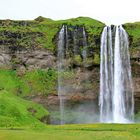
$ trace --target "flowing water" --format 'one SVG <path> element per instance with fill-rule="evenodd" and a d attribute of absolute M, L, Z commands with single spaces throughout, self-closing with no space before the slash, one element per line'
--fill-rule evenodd
<path fill-rule="evenodd" d="M 103 33 L 102 32 L 101 45 L 101 55 L 100 72 L 100 100 L 99 98 L 100 104 L 100 118 L 101 122 L 110 122 L 108 121 L 112 120 L 112 102 L 113 84 L 113 59 L 112 42 L 112 38 L 111 27 L 105 27 Z"/>
<path fill-rule="evenodd" d="M 65 93 L 65 89 L 63 87 L 63 78 L 62 76 L 64 71 L 64 67 L 65 51 L 65 26 L 63 26 L 60 31 L 59 34 L 58 46 L 57 57 L 57 61 L 58 77 L 58 95 L 60 102 L 60 124 L 64 124 L 65 123 L 64 120 L 64 107 Z"/>
<path fill-rule="evenodd" d="M 132 85 L 131 68 L 130 63 L 129 48 L 128 37 L 126 32 L 121 25 L 116 27 L 115 39 L 115 43 L 113 42 L 112 35 L 113 37 L 111 27 L 105 27 L 102 34 L 101 41 L 101 53 L 100 74 L 100 95 L 99 99 L 100 111 L 100 121 L 103 122 L 124 123 L 128 123 L 133 122 L 134 108 L 133 90 Z"/>
<path fill-rule="evenodd" d="M 57 59 L 58 80 L 58 95 L 60 103 L 59 107 L 60 113 L 60 122 L 57 123 L 62 124 L 68 123 L 71 119 L 74 120 L 70 123 L 84 123 L 93 121 L 97 118 L 95 117 L 89 117 L 94 115 L 95 114 L 94 116 L 96 116 L 93 109 L 93 104 L 94 103 L 90 102 L 83 101 L 78 104 L 69 105 L 69 101 L 66 99 L 69 97 L 74 97 L 74 95 L 70 96 L 70 94 L 78 93 L 79 87 L 79 83 L 78 78 L 73 77 L 72 76 L 70 80 L 72 81 L 73 80 L 74 82 L 69 84 L 69 82 L 65 76 L 67 76 L 64 74 L 70 74 L 68 73 L 75 71 L 72 69 L 70 70 L 68 66 L 69 58 L 71 50 L 72 49 L 73 49 L 74 57 L 77 55 L 80 55 L 83 59 L 83 66 L 86 67 L 87 53 L 87 41 L 86 32 L 84 27 L 80 29 L 76 28 L 73 33 L 73 48 L 69 42 L 68 42 L 70 37 L 68 33 L 68 28 L 65 24 L 61 29 L 59 33 L 58 40 Z M 86 69 L 87 68 L 83 69 L 83 80 L 82 82 L 83 86 L 86 86 L 88 81 L 88 74 Z M 79 35 L 81 38 L 81 47 L 79 44 Z M 90 111 L 90 113 L 88 114 L 84 112 L 88 112 L 89 109 Z M 74 84 L 77 82 L 78 82 L 78 84 Z M 71 107 L 72 105 L 72 109 Z"/>
<path fill-rule="evenodd" d="M 82 53 L 84 66 L 86 65 L 87 55 L 87 41 L 85 29 L 83 26 L 83 49 Z"/>

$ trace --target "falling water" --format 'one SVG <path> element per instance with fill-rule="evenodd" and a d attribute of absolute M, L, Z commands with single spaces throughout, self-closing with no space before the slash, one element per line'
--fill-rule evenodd
<path fill-rule="evenodd" d="M 65 92 L 63 86 L 63 80 L 62 75 L 64 71 L 64 66 L 65 50 L 65 26 L 63 26 L 60 31 L 59 34 L 58 47 L 57 56 L 57 60 L 58 76 L 58 95 L 60 102 L 60 124 L 64 124 L 64 96 L 65 98 L 64 94 Z"/>
<path fill-rule="evenodd" d="M 68 28 L 69 27 L 65 26 L 65 40 L 66 42 L 65 43 L 66 47 L 65 45 L 66 51 L 66 56 L 68 57 L 69 56 L 68 52 L 70 51 L 68 51 L 69 47 L 68 49 L 69 44 L 68 39 Z"/>
<path fill-rule="evenodd" d="M 102 34 L 101 43 L 101 54 L 100 75 L 100 96 L 99 100 L 100 108 L 100 121 L 103 122 L 124 123 L 129 123 L 133 121 L 134 107 L 133 91 L 132 87 L 131 68 L 130 63 L 129 48 L 128 39 L 126 31 L 124 30 L 122 26 L 117 26 L 116 29 L 115 39 L 114 48 L 114 57 L 113 55 L 112 34 L 111 27 L 105 27 Z"/>
<path fill-rule="evenodd" d="M 130 62 L 129 49 L 128 39 L 126 31 L 124 30 L 122 26 L 117 26 L 116 29 L 115 41 L 114 56 L 114 87 L 113 106 L 113 114 L 114 122 L 120 123 L 118 122 L 125 123 L 129 122 L 132 120 L 134 104 L 133 93 L 132 85 L 131 70 Z"/>
<path fill-rule="evenodd" d="M 101 45 L 101 56 L 100 73 L 100 82 L 101 80 L 100 87 L 100 97 L 99 101 L 100 107 L 100 121 L 103 122 L 110 122 L 112 119 L 112 102 L 113 84 L 113 60 L 112 43 L 112 36 L 111 27 L 105 27 L 103 33 L 102 32 Z"/>
<path fill-rule="evenodd" d="M 87 41 L 85 29 L 83 26 L 83 49 L 82 53 L 84 65 L 86 63 L 87 55 Z"/>

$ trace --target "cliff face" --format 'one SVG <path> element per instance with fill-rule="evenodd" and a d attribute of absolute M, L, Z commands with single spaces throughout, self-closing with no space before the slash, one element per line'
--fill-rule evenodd
<path fill-rule="evenodd" d="M 103 29 L 105 25 L 98 21 L 88 18 L 78 17 L 80 18 L 66 20 L 62 21 L 55 21 L 41 17 L 39 17 L 33 21 L 22 21 L 0 20 L 0 65 L 1 69 L 0 78 L 5 74 L 3 71 L 11 71 L 15 73 L 12 77 L 16 78 L 12 82 L 16 83 L 16 81 L 20 81 L 13 88 L 14 90 L 8 85 L 1 84 L 1 89 L 5 89 L 11 91 L 20 96 L 32 99 L 33 101 L 41 103 L 45 106 L 57 104 L 59 103 L 57 96 L 57 51 L 58 35 L 59 31 L 63 25 L 67 25 L 67 43 L 68 49 L 64 52 L 66 52 L 66 57 L 65 59 L 68 70 L 65 74 L 64 81 L 64 86 L 67 87 L 67 102 L 74 103 L 74 104 L 80 102 L 87 100 L 98 100 L 99 88 L 100 57 L 100 37 Z M 124 27 L 128 33 L 130 42 L 130 54 L 131 58 L 132 72 L 134 84 L 134 90 L 136 102 L 136 106 L 139 106 L 140 94 L 140 29 L 140 23 L 132 23 L 128 24 L 123 24 Z M 85 30 L 85 34 L 87 43 L 86 52 L 87 50 L 87 57 L 85 62 L 82 54 L 84 44 L 83 29 Z M 74 45 L 76 49 L 74 53 Z M 8 80 L 9 77 L 5 76 Z"/>

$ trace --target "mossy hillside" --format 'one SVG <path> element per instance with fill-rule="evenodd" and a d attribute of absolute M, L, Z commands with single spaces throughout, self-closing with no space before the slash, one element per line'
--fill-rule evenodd
<path fill-rule="evenodd" d="M 42 118 L 49 115 L 48 111 L 45 109 L 40 105 L 38 105 L 29 101 L 24 100 L 4 90 L 1 90 L 0 93 L 0 127 L 21 127 L 29 126 L 33 127 L 38 126 L 43 126 L 43 123 L 40 122 L 41 118 Z"/>
<path fill-rule="evenodd" d="M 90 37 L 91 34 L 92 37 L 100 35 L 102 31 L 104 26 L 105 26 L 105 24 L 101 22 L 91 18 L 87 17 L 77 17 L 79 18 L 74 18 L 66 20 L 61 20 L 56 22 L 61 23 L 61 25 L 66 24 L 64 25 L 73 26 L 81 26 L 85 27 L 86 31 Z"/>
<path fill-rule="evenodd" d="M 10 47 L 12 46 L 16 48 L 14 49 L 18 48 L 19 48 L 19 49 L 23 47 L 23 48 L 27 48 L 36 47 L 38 46 L 38 41 L 37 43 L 36 38 L 44 37 L 42 36 L 44 35 L 40 32 L 36 32 L 38 31 L 33 30 L 33 26 L 35 26 L 36 22 L 34 21 L 15 21 L 8 20 L 4 21 L 0 21 L 0 44 L 5 46 L 6 47 Z"/>
<path fill-rule="evenodd" d="M 46 95 L 56 93 L 56 87 L 57 73 L 55 70 L 51 69 L 44 71 L 46 70 L 37 70 L 27 71 L 24 73 L 19 72 L 19 71 L 3 69 L 0 69 L 0 88 L 1 90 L 5 90 L 16 95 L 23 96 L 21 97 L 29 96 L 27 97 L 34 95 L 43 95 L 48 96 Z"/>
<path fill-rule="evenodd" d="M 138 40 L 140 37 L 140 29 L 139 31 L 140 27 L 140 22 L 137 22 L 133 23 L 127 23 L 123 25 L 128 33 L 131 39 L 132 36 L 133 38 L 133 40 L 131 41 L 137 42 L 135 41 L 140 41 Z M 135 45 L 134 47 L 136 47 Z"/>
<path fill-rule="evenodd" d="M 88 40 L 91 42 L 93 41 L 93 37 L 95 40 L 99 37 L 104 26 L 104 24 L 96 20 L 86 17 L 82 17 L 65 20 L 63 20 L 55 21 L 47 18 L 39 17 L 37 19 L 30 21 L 19 21 L 5 20 L 1 20 L 0 23 L 0 45 L 9 46 L 14 46 L 19 48 L 17 49 L 24 48 L 46 48 L 52 50 L 56 50 L 56 45 L 55 40 L 58 33 L 63 24 L 65 24 L 71 26 L 84 26 L 89 36 Z"/>
<path fill-rule="evenodd" d="M 23 82 L 27 84 L 29 89 L 29 93 L 23 93 L 22 96 L 24 95 L 24 96 L 28 95 L 26 96 L 39 95 L 44 95 L 46 96 L 50 94 L 54 94 L 56 93 L 57 85 L 57 74 L 56 70 L 50 69 L 49 70 L 45 71 L 47 70 L 38 70 L 28 71 L 22 76 L 20 78 Z"/>
<path fill-rule="evenodd" d="M 57 83 L 58 73 L 55 69 L 41 70 L 39 69 L 28 71 L 23 72 L 18 70 L 0 69 L 0 90 L 5 90 L 21 97 L 27 97 L 29 98 L 33 96 L 39 96 L 39 95 L 43 96 L 47 96 L 51 94 L 57 94 Z M 59 73 L 59 75 L 67 81 L 67 80 L 71 80 L 75 76 L 74 71 L 70 70 L 67 70 L 62 73 Z"/>
<path fill-rule="evenodd" d="M 0 46 L 1 48 L 10 49 L 12 53 L 16 51 L 21 51 L 26 49 L 30 50 L 45 48 L 50 50 L 56 53 L 57 49 L 58 34 L 63 24 L 64 25 L 68 25 L 68 30 L 71 30 L 77 27 L 85 28 L 88 43 L 87 50 L 90 52 L 94 50 L 94 54 L 88 58 L 88 62 L 92 62 L 91 60 L 93 59 L 93 64 L 99 64 L 99 63 L 95 61 L 100 58 L 95 57 L 96 54 L 99 54 L 100 46 L 100 36 L 103 29 L 105 25 L 99 21 L 93 19 L 88 17 L 81 17 L 64 20 L 62 20 L 54 21 L 54 20 L 42 17 L 38 17 L 37 19 L 30 21 L 22 21 L 2 20 L 0 22 Z M 71 42 L 70 47 L 73 47 L 73 42 Z"/>
<path fill-rule="evenodd" d="M 136 52 L 140 52 L 140 22 L 137 22 L 133 23 L 127 23 L 123 25 L 128 34 L 129 38 L 130 46 L 130 53 L 134 56 L 136 56 L 134 55 L 138 53 Z"/>

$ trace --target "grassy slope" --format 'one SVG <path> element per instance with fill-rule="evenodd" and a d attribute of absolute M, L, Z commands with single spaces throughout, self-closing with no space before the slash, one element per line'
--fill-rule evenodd
<path fill-rule="evenodd" d="M 140 138 L 140 124 L 125 125 L 121 125 L 117 124 L 116 125 L 110 124 L 93 124 L 91 125 L 73 125 L 55 126 L 49 126 L 42 130 L 33 130 L 29 129 L 23 130 L 0 130 L 0 139 L 5 140 L 35 140 L 33 139 L 42 140 L 83 140 L 87 139 L 85 140 L 139 140 Z"/>
<path fill-rule="evenodd" d="M 0 69 L 0 89 L 3 89 L 11 93 L 14 93 L 15 95 L 24 96 L 39 95 L 37 94 L 48 95 L 51 91 L 52 95 L 53 93 L 56 89 L 56 84 L 55 82 L 57 78 L 57 74 L 55 70 L 51 70 L 51 69 L 46 71 L 44 70 L 39 70 L 27 71 L 26 73 L 22 73 L 14 70 Z"/>
<path fill-rule="evenodd" d="M 43 126 L 43 124 L 39 121 L 42 117 L 47 116 L 49 115 L 48 111 L 44 109 L 41 105 L 38 105 L 29 101 L 26 101 L 12 94 L 11 94 L 4 90 L 1 90 L 0 93 L 0 127 L 17 127 L 26 126 L 30 127 L 30 126 L 34 127 L 39 126 Z M 31 110 L 33 111 L 28 111 Z"/>

